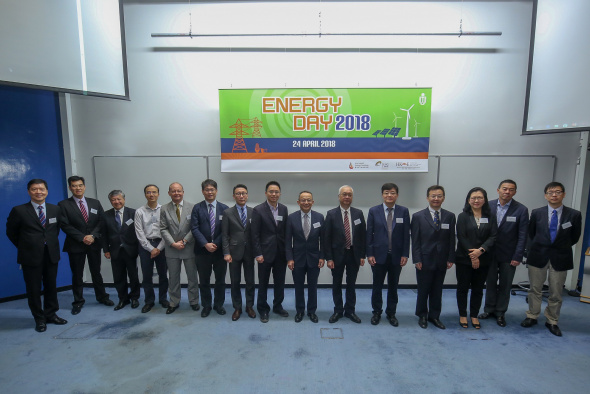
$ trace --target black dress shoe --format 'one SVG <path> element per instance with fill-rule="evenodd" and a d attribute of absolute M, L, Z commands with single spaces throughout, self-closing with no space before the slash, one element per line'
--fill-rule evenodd
<path fill-rule="evenodd" d="M 343 318 L 343 314 L 339 313 L 334 313 L 329 319 L 329 323 L 332 323 L 330 324 L 337 322 L 342 316 Z"/>
<path fill-rule="evenodd" d="M 298 323 L 302 321 L 304 314 L 304 313 L 300 312 L 302 313 L 297 312 L 299 313 L 296 313 L 295 318 L 296 319 L 294 319 L 296 323 Z"/>
<path fill-rule="evenodd" d="M 288 317 L 289 315 L 289 314 L 285 309 L 281 308 L 276 308 L 278 309 L 273 309 L 273 312 L 281 316 L 282 317 Z"/>
<path fill-rule="evenodd" d="M 169 306 L 166 311 L 166 314 L 171 314 L 176 311 L 179 307 L 179 305 L 175 305 L 177 306 Z"/>
<path fill-rule="evenodd" d="M 314 313 L 308 313 L 308 316 L 310 320 L 314 323 L 318 323 L 318 318 L 316 314 Z"/>
<path fill-rule="evenodd" d="M 478 315 L 478 319 L 486 319 L 494 317 L 494 313 L 482 312 L 484 313 L 482 313 Z"/>
<path fill-rule="evenodd" d="M 40 332 L 45 332 L 47 328 L 46 323 L 44 322 L 36 322 L 35 331 Z"/>
<path fill-rule="evenodd" d="M 392 315 L 387 315 L 387 319 L 393 327 L 398 327 L 399 323 L 397 317 L 396 319 L 395 315 L 391 314 Z"/>
<path fill-rule="evenodd" d="M 553 335 L 560 337 L 562 336 L 562 333 L 559 327 L 555 324 L 550 324 L 547 322 L 546 321 L 545 325 Z"/>
<path fill-rule="evenodd" d="M 433 318 L 429 318 L 428 321 L 430 322 L 436 327 L 443 330 L 447 328 L 446 327 L 439 319 Z"/>
<path fill-rule="evenodd" d="M 115 311 L 119 310 L 123 308 L 130 303 L 128 300 L 126 301 L 121 301 L 116 305 L 114 309 Z"/>
<path fill-rule="evenodd" d="M 201 313 L 201 317 L 205 318 L 205 317 L 209 316 L 210 313 L 212 309 L 211 307 L 204 307 Z"/>
<path fill-rule="evenodd" d="M 355 323 L 359 324 L 361 323 L 361 319 L 353 312 L 349 313 L 345 313 L 344 316 L 348 318 Z"/>
<path fill-rule="evenodd" d="M 420 318 L 419 316 L 419 326 L 424 329 L 426 329 L 428 326 L 428 322 L 426 317 L 425 316 L 421 316 Z"/>
<path fill-rule="evenodd" d="M 148 303 L 150 304 L 145 304 L 141 311 L 143 313 L 147 313 L 153 308 L 154 304 L 155 303 Z"/>
<path fill-rule="evenodd" d="M 166 308 L 166 309 L 171 306 L 170 305 L 169 301 L 166 300 L 162 301 L 161 300 L 160 305 L 163 307 L 161 308 Z"/>
<path fill-rule="evenodd" d="M 223 306 L 217 307 L 214 306 L 213 309 L 214 310 L 220 315 L 225 315 L 226 313 L 226 311 L 224 307 Z"/>
<path fill-rule="evenodd" d="M 527 318 L 525 318 L 521 324 L 522 327 L 529 328 L 538 323 L 537 319 Z"/>
<path fill-rule="evenodd" d="M 139 307 L 140 304 L 138 300 L 134 299 L 135 300 L 131 300 L 131 308 L 135 309 Z"/>
<path fill-rule="evenodd" d="M 56 315 L 55 314 L 52 318 L 46 319 L 46 323 L 49 323 L 59 325 L 63 325 L 67 324 L 67 320 L 64 319 L 59 317 Z"/>
<path fill-rule="evenodd" d="M 113 306 L 114 304 L 114 302 L 108 298 L 104 299 L 98 302 L 106 306 Z"/>
<path fill-rule="evenodd" d="M 260 313 L 260 321 L 263 323 L 267 323 L 269 320 L 269 314 L 265 312 L 264 313 Z"/>
<path fill-rule="evenodd" d="M 80 313 L 81 312 L 82 306 L 73 306 L 71 312 L 72 315 L 76 315 Z"/>
<path fill-rule="evenodd" d="M 373 313 L 371 320 L 371 324 L 374 325 L 378 325 L 379 323 L 381 318 L 381 314 L 379 313 Z"/>
<path fill-rule="evenodd" d="M 497 324 L 501 327 L 506 327 L 506 321 L 504 316 L 498 316 L 497 319 Z"/>
<path fill-rule="evenodd" d="M 191 304 L 191 309 L 194 311 L 199 311 L 200 309 L 200 305 L 198 304 L 193 304 L 192 306 Z"/>

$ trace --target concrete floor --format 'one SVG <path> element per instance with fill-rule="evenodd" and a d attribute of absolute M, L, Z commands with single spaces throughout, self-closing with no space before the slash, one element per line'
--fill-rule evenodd
<path fill-rule="evenodd" d="M 482 330 L 459 328 L 454 290 L 444 290 L 442 319 L 448 329 L 443 331 L 431 326 L 426 330 L 419 328 L 414 314 L 415 290 L 401 289 L 398 310 L 399 328 L 392 327 L 384 318 L 379 326 L 371 326 L 370 290 L 357 290 L 357 313 L 363 321 L 359 326 L 345 318 L 332 325 L 327 322 L 332 310 L 331 289 L 319 289 L 318 306 L 319 324 L 312 324 L 307 317 L 299 324 L 294 323 L 294 289 L 287 289 L 285 307 L 291 313 L 287 319 L 271 313 L 269 324 L 264 324 L 243 314 L 239 321 L 232 323 L 229 290 L 226 299 L 227 314 L 221 317 L 215 312 L 205 319 L 189 308 L 184 288 L 180 309 L 170 316 L 158 304 L 150 313 L 144 314 L 127 306 L 119 312 L 95 302 L 91 289 L 85 289 L 86 305 L 78 316 L 70 315 L 71 291 L 59 293 L 61 309 L 58 314 L 70 322 L 64 326 L 49 325 L 46 333 L 37 333 L 25 299 L 0 304 L 0 392 L 5 393 L 247 393 L 362 393 L 366 392 L 427 393 L 541 393 L 586 392 L 590 384 L 590 306 L 564 294 L 564 302 L 560 324 L 564 336 L 560 338 L 551 335 L 540 320 L 538 326 L 527 330 L 520 327 L 526 308 L 524 296 L 514 296 L 507 317 L 508 326 L 502 329 L 492 321 L 482 321 Z M 111 299 L 117 300 L 115 290 L 110 288 Z"/>

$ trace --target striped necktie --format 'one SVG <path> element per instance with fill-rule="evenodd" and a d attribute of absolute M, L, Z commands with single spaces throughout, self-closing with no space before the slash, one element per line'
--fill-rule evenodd
<path fill-rule="evenodd" d="M 79 203 L 80 209 L 83 217 L 86 223 L 88 223 L 89 219 L 88 214 L 84 205 L 82 202 L 82 200 L 80 200 Z"/>
<path fill-rule="evenodd" d="M 38 207 L 39 213 L 39 219 L 43 227 L 47 226 L 46 225 L 46 217 L 43 211 L 43 206 L 39 205 Z"/>

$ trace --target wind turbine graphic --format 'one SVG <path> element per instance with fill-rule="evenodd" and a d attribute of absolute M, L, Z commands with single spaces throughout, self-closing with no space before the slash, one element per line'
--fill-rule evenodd
<path fill-rule="evenodd" d="M 394 121 L 393 119 L 394 127 L 397 127 L 397 119 L 401 119 L 401 117 L 398 117 L 395 112 L 393 112 L 394 116 Z"/>
<path fill-rule="evenodd" d="M 406 136 L 401 138 L 403 139 L 401 140 L 411 140 L 412 138 L 413 137 L 409 137 L 409 121 L 411 117 L 410 114 L 410 110 L 413 108 L 414 104 L 412 104 L 412 106 L 407 109 L 400 108 L 400 110 L 405 111 L 406 111 L 407 115 L 406 120 Z"/>
<path fill-rule="evenodd" d="M 415 133 L 414 138 L 415 138 L 419 137 L 417 135 L 417 127 L 420 123 L 416 121 L 416 119 L 414 120 L 415 124 Z"/>

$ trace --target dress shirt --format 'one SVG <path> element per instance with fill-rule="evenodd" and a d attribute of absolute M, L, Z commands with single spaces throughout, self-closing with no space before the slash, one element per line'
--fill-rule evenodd
<path fill-rule="evenodd" d="M 497 225 L 501 225 L 500 224 L 502 220 L 509 208 L 512 201 L 512 199 L 503 206 L 501 204 L 499 199 L 498 198 L 497 207 Z"/>
<path fill-rule="evenodd" d="M 558 211 L 557 212 L 558 220 L 558 233 L 559 231 L 559 226 L 561 223 L 561 218 L 563 210 L 563 205 L 555 209 L 548 205 L 548 228 L 550 225 L 551 219 L 553 211 L 554 210 Z"/>
<path fill-rule="evenodd" d="M 80 202 L 81 200 L 85 208 L 88 216 L 91 214 L 88 208 L 88 206 L 84 196 L 83 197 L 82 199 L 79 199 L 73 196 L 74 201 L 75 201 L 78 208 L 79 210 L 80 208 Z"/>
<path fill-rule="evenodd" d="M 160 214 L 161 204 L 158 203 L 155 209 L 150 208 L 147 204 L 137 209 L 135 216 L 135 224 L 136 234 L 140 244 L 144 249 L 151 252 L 154 248 L 148 240 L 162 238 L 159 230 L 160 224 Z M 164 248 L 165 242 L 161 240 L 157 247 L 161 252 Z"/>
<path fill-rule="evenodd" d="M 384 203 L 381 205 L 383 206 L 385 219 L 387 222 L 388 211 L 389 207 Z M 392 216 L 395 217 L 395 203 L 394 206 L 390 209 L 392 209 Z M 395 226 L 395 222 L 394 220 L 394 224 Z"/>
<path fill-rule="evenodd" d="M 275 221 L 275 224 L 278 224 L 278 219 L 277 221 L 278 213 L 278 202 L 276 207 L 274 207 L 267 201 L 267 203 L 270 209 L 272 214 Z"/>
<path fill-rule="evenodd" d="M 184 200 L 183 200 L 179 203 L 178 204 L 178 208 L 180 213 L 180 217 L 182 218 L 183 206 Z M 173 202 L 174 206 L 175 210 L 176 208 L 176 203 Z"/>
<path fill-rule="evenodd" d="M 125 223 L 123 222 L 124 212 L 125 207 L 123 206 L 120 210 L 116 210 L 115 208 L 115 217 L 118 211 L 119 213 L 120 211 L 121 224 Z"/>
<path fill-rule="evenodd" d="M 46 220 L 48 220 L 47 216 L 46 205 L 44 201 L 42 204 L 38 204 L 32 201 L 31 202 L 31 203 L 34 208 L 36 213 L 39 214 L 38 207 L 41 206 L 43 207 L 43 211 L 46 217 Z"/>
<path fill-rule="evenodd" d="M 340 206 L 341 211 L 341 215 L 343 223 L 344 225 L 344 213 L 347 212 L 348 212 L 349 230 L 350 230 L 351 240 L 351 248 L 352 246 L 353 228 L 351 214 L 350 208 L 347 210 L 346 210 Z"/>
<path fill-rule="evenodd" d="M 311 209 L 308 213 L 304 213 L 301 209 L 300 211 L 301 215 L 301 220 L 302 228 L 304 228 L 305 219 L 305 215 L 307 214 L 309 219 L 310 225 L 310 232 L 313 227 L 313 223 L 310 221 L 312 220 L 311 216 Z"/>
<path fill-rule="evenodd" d="M 440 212 L 441 214 L 440 210 L 438 211 L 435 210 L 429 206 L 428 208 L 431 215 L 432 220 L 434 221 L 435 213 L 436 212 L 440 213 L 439 214 L 439 222 L 441 218 Z"/>

